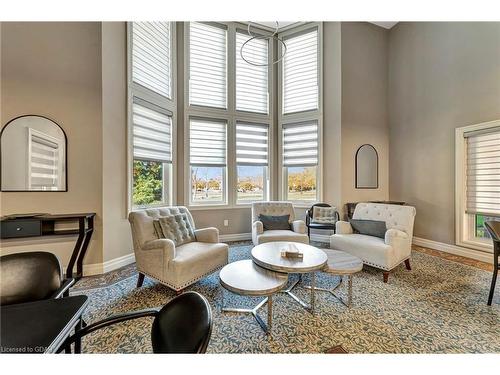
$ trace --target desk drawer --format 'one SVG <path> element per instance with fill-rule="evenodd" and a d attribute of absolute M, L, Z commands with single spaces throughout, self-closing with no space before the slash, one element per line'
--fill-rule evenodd
<path fill-rule="evenodd" d="M 23 237 L 40 236 L 41 234 L 41 220 L 7 220 L 1 222 L 1 238 L 10 238 Z"/>

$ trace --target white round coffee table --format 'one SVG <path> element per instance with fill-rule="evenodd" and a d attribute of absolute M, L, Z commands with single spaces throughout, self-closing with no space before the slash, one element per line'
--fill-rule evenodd
<path fill-rule="evenodd" d="M 253 261 L 260 266 L 273 271 L 282 272 L 289 274 L 300 274 L 299 278 L 287 289 L 283 291 L 289 295 L 307 309 L 314 314 L 315 302 L 315 271 L 322 270 L 327 263 L 327 256 L 324 251 L 310 245 L 292 242 L 270 242 L 258 245 L 253 248 L 251 253 Z M 292 291 L 300 282 L 304 273 L 311 273 L 311 296 L 309 305 L 296 296 Z M 289 258 L 280 256 L 282 251 L 291 247 L 294 247 L 303 254 L 303 258 Z"/>
<path fill-rule="evenodd" d="M 269 334 L 272 327 L 272 295 L 284 288 L 287 284 L 288 278 L 287 274 L 276 272 L 260 267 L 251 260 L 242 260 L 228 264 L 221 269 L 219 277 L 221 285 L 227 290 L 236 294 L 252 296 L 265 296 L 267 297 L 252 309 L 228 308 L 224 307 L 224 293 L 222 290 L 222 311 L 227 312 L 251 313 L 264 331 Z M 259 316 L 257 311 L 267 303 L 268 313 L 267 326 Z"/>
<path fill-rule="evenodd" d="M 326 291 L 330 293 L 347 307 L 351 307 L 352 303 L 352 278 L 354 274 L 360 272 L 363 268 L 363 261 L 357 257 L 346 252 L 330 249 L 323 249 L 328 258 L 327 264 L 322 271 L 328 273 L 335 275 L 340 276 L 339 283 L 331 289 L 322 288 L 315 286 L 316 290 Z M 340 296 L 338 296 L 335 292 L 342 284 L 343 279 L 346 275 L 348 282 L 347 288 L 348 298 L 346 303 Z"/>

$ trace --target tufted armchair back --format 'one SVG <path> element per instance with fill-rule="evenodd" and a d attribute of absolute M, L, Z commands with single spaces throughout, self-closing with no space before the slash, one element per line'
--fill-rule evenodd
<path fill-rule="evenodd" d="M 140 249 L 144 243 L 157 239 L 158 239 L 153 223 L 154 219 L 158 219 L 159 217 L 185 213 L 194 230 L 195 225 L 192 217 L 188 209 L 183 206 L 175 206 L 173 207 L 152 208 L 130 212 L 128 218 L 131 225 L 134 248 Z"/>
<path fill-rule="evenodd" d="M 266 202 L 256 202 L 252 203 L 252 222 L 259 221 L 259 214 L 277 216 L 286 215 L 290 215 L 289 220 L 290 223 L 295 220 L 295 215 L 294 211 L 293 204 L 289 202 L 279 201 L 270 201 Z"/>
<path fill-rule="evenodd" d="M 413 231 L 414 219 L 416 214 L 416 210 L 413 206 L 408 206 L 374 203 L 358 203 L 353 214 L 353 219 L 385 221 L 386 223 L 387 229 L 395 229 L 400 230 L 408 234 L 409 238 L 411 239 L 413 235 Z"/>

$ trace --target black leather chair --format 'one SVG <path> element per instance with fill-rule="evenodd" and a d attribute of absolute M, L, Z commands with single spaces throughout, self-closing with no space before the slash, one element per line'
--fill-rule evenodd
<path fill-rule="evenodd" d="M 151 340 L 154 353 L 205 353 L 211 336 L 212 328 L 212 312 L 208 301 L 199 293 L 190 291 L 177 296 L 160 309 L 149 309 L 113 316 L 89 325 L 69 337 L 61 349 L 68 346 L 94 331 L 121 322 L 144 317 L 154 317 L 151 332 Z"/>
<path fill-rule="evenodd" d="M 75 279 L 63 279 L 61 266 L 58 259 L 54 254 L 47 252 L 26 252 L 7 255 L 0 257 L 0 305 L 6 305 L 27 302 L 31 302 L 46 299 L 63 297 L 69 294 L 69 289 L 74 283 Z"/>
<path fill-rule="evenodd" d="M 488 305 L 492 304 L 499 267 L 500 247 L 500 221 L 485 221 L 484 226 L 490 235 L 493 241 L 494 251 L 494 267 L 492 280 L 490 290 L 488 301 Z"/>
<path fill-rule="evenodd" d="M 335 223 L 330 224 L 328 223 L 315 223 L 311 222 L 311 221 L 313 217 L 313 211 L 315 206 L 318 207 L 332 207 L 328 204 L 324 203 L 318 203 L 311 206 L 311 208 L 306 211 L 306 225 L 308 229 L 308 235 L 310 238 L 310 230 L 313 229 L 331 230 L 335 231 Z M 340 217 L 338 211 L 336 211 L 336 221 L 340 220 Z"/>

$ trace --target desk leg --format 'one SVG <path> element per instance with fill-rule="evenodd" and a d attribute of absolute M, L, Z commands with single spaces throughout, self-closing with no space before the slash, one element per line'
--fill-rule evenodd
<path fill-rule="evenodd" d="M 69 278 L 73 277 L 73 268 L 76 261 L 80 252 L 81 246 L 83 242 L 85 235 L 85 220 L 86 219 L 83 218 L 79 219 L 79 234 L 69 262 L 67 268 L 66 273 L 66 277 Z"/>
<path fill-rule="evenodd" d="M 94 228 L 94 218 L 92 218 L 94 217 L 88 218 L 88 227 L 85 231 L 85 239 L 84 239 L 82 247 L 80 251 L 80 255 L 78 256 L 77 265 L 77 273 L 76 278 L 79 279 L 83 276 L 83 260 L 86 254 L 90 240 L 91 239 Z"/>

